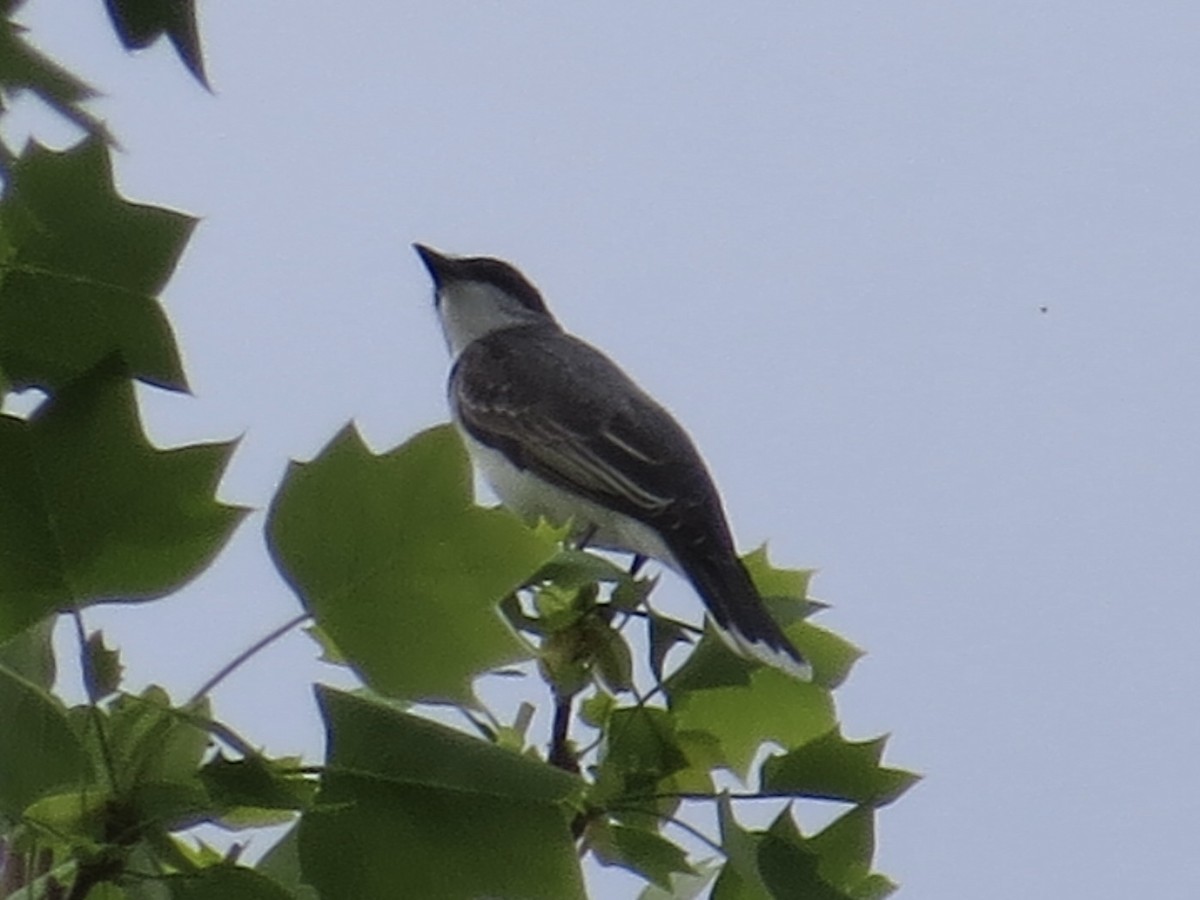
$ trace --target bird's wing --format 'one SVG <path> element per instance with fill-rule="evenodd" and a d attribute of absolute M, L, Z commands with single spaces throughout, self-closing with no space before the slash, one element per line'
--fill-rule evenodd
<path fill-rule="evenodd" d="M 477 440 L 504 453 L 513 464 L 607 508 L 617 510 L 655 528 L 698 591 L 720 629 L 735 648 L 805 680 L 811 673 L 807 663 L 766 609 L 743 564 L 738 560 L 716 489 L 690 439 L 674 419 L 599 351 L 551 326 L 512 329 L 476 340 L 461 353 L 450 379 L 450 400 L 463 426 Z"/>
<path fill-rule="evenodd" d="M 598 350 L 561 332 L 535 328 L 506 330 L 501 338 L 486 337 L 472 343 L 459 357 L 450 381 L 450 399 L 465 429 L 478 440 L 501 451 L 516 465 L 602 505 L 662 527 L 662 519 L 679 520 L 684 509 L 716 503 L 715 489 L 690 439 L 670 416 Z"/>

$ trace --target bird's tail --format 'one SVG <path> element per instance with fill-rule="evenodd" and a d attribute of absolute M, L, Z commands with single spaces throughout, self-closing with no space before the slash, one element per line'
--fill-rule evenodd
<path fill-rule="evenodd" d="M 729 647 L 740 655 L 758 660 L 799 680 L 808 681 L 812 678 L 812 666 L 795 647 L 769 612 L 745 567 L 735 554 L 731 552 L 720 554 L 700 554 L 682 566 L 706 605 L 717 627 L 718 633 Z"/>

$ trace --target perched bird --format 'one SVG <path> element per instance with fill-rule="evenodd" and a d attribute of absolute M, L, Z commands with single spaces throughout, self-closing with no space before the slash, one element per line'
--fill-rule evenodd
<path fill-rule="evenodd" d="M 541 516 L 558 525 L 568 521 L 591 545 L 657 559 L 681 573 L 693 584 L 725 641 L 738 653 L 761 660 L 801 680 L 811 679 L 811 668 L 767 610 L 737 554 L 717 490 L 691 439 L 674 418 L 599 350 L 562 330 L 537 289 L 515 267 L 495 258 L 446 256 L 418 243 L 414 246 L 433 280 L 435 304 L 453 361 L 448 386 L 449 407 L 473 460 L 505 506 L 530 521 Z"/>

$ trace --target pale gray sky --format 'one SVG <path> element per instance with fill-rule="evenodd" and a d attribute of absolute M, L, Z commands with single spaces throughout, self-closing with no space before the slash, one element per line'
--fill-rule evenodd
<path fill-rule="evenodd" d="M 127 148 L 117 161 L 120 187 L 131 198 L 180 208 L 205 218 L 166 294 L 196 398 L 142 392 L 150 432 L 162 443 L 245 436 L 221 491 L 227 500 L 265 506 L 289 457 L 310 457 L 350 417 L 379 449 L 443 418 L 445 355 L 412 239 L 458 253 L 503 255 L 532 276 L 566 325 L 606 349 L 679 415 L 710 459 L 743 547 L 769 539 L 780 564 L 819 567 L 818 594 L 836 606 L 822 621 L 870 651 L 838 698 L 851 737 L 893 732 L 888 759 L 928 778 L 881 817 L 879 865 L 919 899 L 1194 897 L 1200 879 L 1197 690 L 1200 583 L 1200 353 L 1200 7 L 1193 2 L 604 3 L 202 3 L 202 28 L 215 97 L 198 90 L 165 46 L 127 58 L 96 3 L 32 0 L 21 13 L 40 46 L 110 95 L 94 105 Z M 170 602 L 94 615 L 122 646 L 133 680 L 162 680 L 182 693 L 296 608 L 261 547 L 261 514 L 249 520 L 211 573 Z M 307 681 L 321 673 L 300 635 L 261 656 L 216 696 L 220 712 L 274 750 L 320 752 Z M 633 881 L 604 872 L 597 896 L 631 897 Z M 64 129 L 37 126 L 50 143 L 66 141 Z"/>

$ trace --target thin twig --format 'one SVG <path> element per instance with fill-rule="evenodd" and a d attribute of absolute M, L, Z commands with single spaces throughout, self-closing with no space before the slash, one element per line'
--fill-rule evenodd
<path fill-rule="evenodd" d="M 704 636 L 704 628 L 661 614 L 650 608 L 647 603 L 647 610 L 637 609 L 625 610 L 626 614 L 632 617 L 634 616 L 647 619 L 656 618 L 667 623 L 672 624 L 685 631 L 698 636 Z"/>
<path fill-rule="evenodd" d="M 604 741 L 606 736 L 602 725 L 596 729 L 598 733 L 595 739 L 577 751 L 577 756 L 581 759 L 598 748 Z"/>
<path fill-rule="evenodd" d="M 671 815 L 655 812 L 634 806 L 614 806 L 608 807 L 607 812 L 634 812 L 651 815 L 664 822 L 675 826 L 686 832 L 722 856 L 727 857 L 728 853 L 722 846 L 693 826 Z"/>
<path fill-rule="evenodd" d="M 580 771 L 578 761 L 570 747 L 569 740 L 569 727 L 572 714 L 573 695 L 559 695 L 556 691 L 554 715 L 548 761 L 552 765 L 577 775 Z"/>
<path fill-rule="evenodd" d="M 771 800 L 786 799 L 790 800 L 805 799 L 806 795 L 793 792 L 733 792 L 725 791 L 719 794 L 714 794 L 703 792 L 674 792 L 650 794 L 644 797 L 648 800 L 667 800 L 714 801 L 726 797 L 732 800 Z"/>
<path fill-rule="evenodd" d="M 324 765 L 299 765 L 295 766 L 278 766 L 273 770 L 278 774 L 283 776 L 306 775 L 311 775 L 322 776 L 331 771 L 336 772 L 338 768 Z"/>
<path fill-rule="evenodd" d="M 496 732 L 485 723 L 476 718 L 472 713 L 463 707 L 455 707 L 465 719 L 487 740 L 492 741 L 496 741 Z"/>
<path fill-rule="evenodd" d="M 116 877 L 121 871 L 123 867 L 110 861 L 99 861 L 81 865 L 78 870 L 70 891 L 66 896 L 64 900 L 86 900 L 93 888 Z"/>
<path fill-rule="evenodd" d="M 220 669 L 197 690 L 184 706 L 190 706 L 198 702 L 211 692 L 215 687 L 238 668 L 263 649 L 312 616 L 306 612 L 295 617 L 277 628 L 253 644 Z"/>

